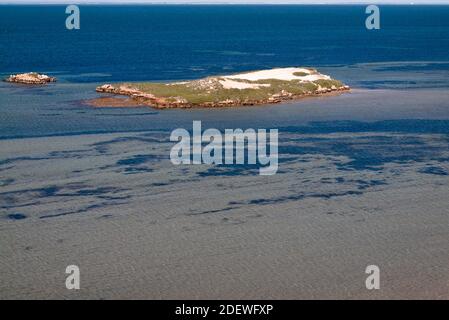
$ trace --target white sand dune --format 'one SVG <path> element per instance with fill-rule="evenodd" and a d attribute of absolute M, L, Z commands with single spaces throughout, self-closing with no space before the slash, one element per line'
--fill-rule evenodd
<path fill-rule="evenodd" d="M 252 72 L 226 76 L 223 78 L 230 79 L 240 79 L 244 80 L 255 81 L 271 79 L 275 79 L 289 81 L 294 80 L 313 81 L 321 79 L 330 79 L 329 76 L 318 73 L 312 73 L 311 70 L 303 68 L 274 68 L 276 69 L 256 71 Z M 293 75 L 298 72 L 301 73 L 306 73 L 306 76 Z"/>
<path fill-rule="evenodd" d="M 255 71 L 237 74 L 212 77 L 198 80 L 203 84 L 211 85 L 215 82 L 219 82 L 223 87 L 225 89 L 258 89 L 264 87 L 270 87 L 270 84 L 249 83 L 244 81 L 277 80 L 290 81 L 295 80 L 299 80 L 302 82 L 312 82 L 318 80 L 331 80 L 330 76 L 322 74 L 312 69 L 298 68 L 290 67 L 292 68 L 278 68 L 266 70 Z M 186 84 L 190 82 L 183 81 L 181 82 L 168 83 L 167 85 L 182 84 Z"/>
<path fill-rule="evenodd" d="M 232 80 L 228 78 L 225 78 L 225 80 L 221 80 L 219 81 L 225 89 L 257 89 L 263 87 L 268 87 L 271 85 L 269 84 L 257 84 L 241 82 Z"/>

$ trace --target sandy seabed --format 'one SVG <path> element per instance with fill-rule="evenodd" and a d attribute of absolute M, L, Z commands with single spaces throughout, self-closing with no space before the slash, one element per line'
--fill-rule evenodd
<path fill-rule="evenodd" d="M 449 207 L 449 176 L 444 174 L 449 168 L 446 163 L 435 162 L 434 157 L 448 157 L 447 141 L 440 135 L 406 134 L 342 133 L 315 135 L 281 134 L 279 172 L 273 176 L 258 176 L 258 170 L 239 166 L 217 167 L 202 165 L 173 166 L 168 158 L 171 143 L 167 132 L 152 132 L 13 139 L 0 141 L 2 152 L 0 190 L 0 298 L 67 299 L 309 299 L 449 298 Z M 433 151 L 428 157 L 406 162 L 385 161 L 378 170 L 359 166 L 347 155 L 328 152 L 301 152 L 312 143 L 327 143 L 346 142 L 357 150 L 379 148 L 379 152 L 411 152 L 426 147 Z M 372 264 L 379 265 L 381 272 L 381 290 L 370 291 L 365 288 L 365 267 Z M 81 290 L 70 291 L 65 288 L 65 267 L 72 264 L 78 265 L 81 272 Z M 403 149 L 393 149 L 399 140 Z M 372 141 L 386 141 L 377 145 Z"/>

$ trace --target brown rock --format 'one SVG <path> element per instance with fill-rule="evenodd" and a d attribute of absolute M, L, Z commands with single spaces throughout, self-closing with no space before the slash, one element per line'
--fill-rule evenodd
<path fill-rule="evenodd" d="M 51 82 L 55 82 L 56 78 L 43 74 L 39 74 L 34 72 L 29 72 L 31 73 L 26 73 L 11 75 L 4 81 L 9 82 L 16 83 L 31 84 L 45 84 Z"/>

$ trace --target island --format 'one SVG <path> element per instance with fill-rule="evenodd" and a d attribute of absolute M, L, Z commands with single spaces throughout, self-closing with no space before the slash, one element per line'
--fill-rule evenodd
<path fill-rule="evenodd" d="M 7 82 L 19 83 L 26 84 L 45 84 L 50 82 L 54 82 L 56 81 L 56 77 L 51 77 L 47 75 L 34 72 L 30 72 L 28 73 L 17 74 L 11 75 L 4 80 Z"/>
<path fill-rule="evenodd" d="M 224 107 L 269 104 L 279 103 L 284 101 L 302 98 L 308 96 L 314 96 L 332 93 L 339 93 L 351 90 L 348 86 L 339 81 L 320 73 L 315 68 L 295 67 L 255 71 L 231 75 L 215 76 L 189 81 L 162 83 L 146 82 L 135 83 L 107 84 L 97 87 L 96 92 L 128 96 L 134 100 L 136 104 L 145 105 L 160 109 L 171 108 L 216 107 Z M 93 104 L 98 107 L 102 105 L 98 102 Z"/>

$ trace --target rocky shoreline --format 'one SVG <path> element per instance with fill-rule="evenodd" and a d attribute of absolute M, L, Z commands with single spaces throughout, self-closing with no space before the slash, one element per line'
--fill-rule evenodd
<path fill-rule="evenodd" d="M 14 83 L 31 84 L 45 84 L 56 81 L 56 77 L 51 77 L 47 75 L 34 72 L 29 72 L 31 73 L 27 73 L 17 74 L 11 75 L 3 81 Z"/>
<path fill-rule="evenodd" d="M 146 105 L 157 109 L 180 108 L 187 108 L 202 107 L 206 108 L 219 107 L 227 107 L 246 106 L 270 104 L 277 104 L 291 100 L 295 100 L 307 97 L 320 96 L 333 93 L 341 93 L 351 91 L 349 86 L 340 87 L 322 88 L 299 95 L 294 94 L 285 90 L 275 94 L 265 99 L 253 100 L 238 100 L 228 99 L 220 101 L 206 102 L 195 104 L 190 103 L 181 97 L 169 100 L 163 97 L 158 97 L 150 93 L 145 93 L 134 88 L 122 85 L 115 87 L 109 83 L 96 88 L 96 91 L 100 93 L 107 93 L 127 96 L 135 100 L 137 105 Z"/>
<path fill-rule="evenodd" d="M 211 77 L 191 81 L 172 83 L 151 83 L 105 84 L 96 88 L 96 92 L 127 96 L 135 100 L 137 104 L 150 106 L 157 109 L 202 107 L 207 108 L 245 106 L 269 104 L 276 104 L 286 101 L 309 97 L 341 93 L 349 91 L 350 87 L 326 75 L 320 74 L 317 70 L 309 68 L 278 68 L 280 69 L 264 70 L 235 75 Z"/>
<path fill-rule="evenodd" d="M 129 97 L 130 101 L 114 101 L 114 97 L 104 97 L 93 100 L 87 103 L 96 107 L 149 106 L 157 109 L 180 108 L 192 108 L 196 107 L 205 108 L 249 106 L 255 105 L 272 104 L 309 97 L 342 93 L 350 90 L 349 86 L 320 73 L 316 69 L 291 67 L 256 71 L 246 73 L 223 76 L 217 76 L 183 82 L 165 83 L 155 83 L 149 82 L 139 83 L 105 84 L 96 88 L 97 92 Z M 5 79 L 6 82 L 36 85 L 41 85 L 56 81 L 56 78 L 34 72 L 14 74 Z"/>
<path fill-rule="evenodd" d="M 186 108 L 191 107 L 186 100 L 180 99 L 173 101 L 169 101 L 162 97 L 157 97 L 153 94 L 147 93 L 142 92 L 134 88 L 122 85 L 115 87 L 110 84 L 106 84 L 96 88 L 96 91 L 102 93 L 107 93 L 127 96 L 131 98 L 136 101 L 136 104 L 142 104 L 161 109 L 168 108 Z"/>

